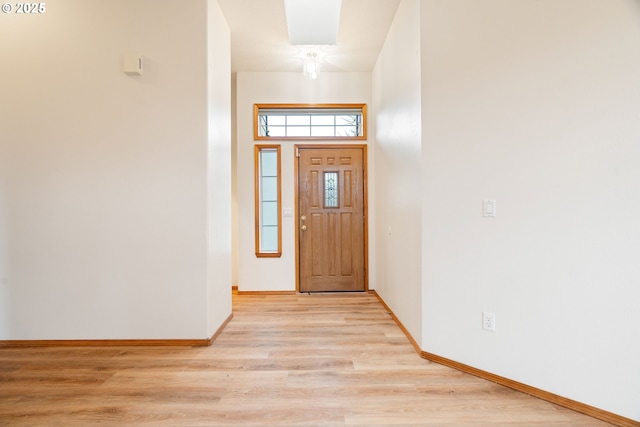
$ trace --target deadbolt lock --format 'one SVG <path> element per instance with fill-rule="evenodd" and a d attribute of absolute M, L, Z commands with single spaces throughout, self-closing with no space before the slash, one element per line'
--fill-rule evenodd
<path fill-rule="evenodd" d="M 300 218 L 301 221 L 304 221 L 308 218 L 304 215 L 302 215 Z"/>

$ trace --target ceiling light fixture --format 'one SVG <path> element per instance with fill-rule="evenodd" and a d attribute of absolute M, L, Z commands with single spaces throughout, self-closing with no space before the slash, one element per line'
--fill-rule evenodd
<path fill-rule="evenodd" d="M 306 56 L 303 66 L 303 76 L 308 79 L 317 79 L 319 70 L 319 65 L 317 61 L 317 52 L 309 52 Z"/>

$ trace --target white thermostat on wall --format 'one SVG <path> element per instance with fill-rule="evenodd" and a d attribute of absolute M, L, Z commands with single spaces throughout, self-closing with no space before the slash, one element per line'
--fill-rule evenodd
<path fill-rule="evenodd" d="M 123 71 L 128 75 L 136 75 L 143 76 L 143 69 L 142 58 L 140 54 L 136 53 L 125 53 L 123 60 Z"/>

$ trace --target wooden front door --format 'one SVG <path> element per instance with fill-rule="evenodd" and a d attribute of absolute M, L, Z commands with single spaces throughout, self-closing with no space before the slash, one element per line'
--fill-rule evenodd
<path fill-rule="evenodd" d="M 365 226 L 364 195 L 364 147 L 327 147 L 325 148 L 300 148 L 298 152 L 298 184 L 299 288 L 300 292 L 357 291 L 365 291 L 365 241 L 364 234 Z"/>

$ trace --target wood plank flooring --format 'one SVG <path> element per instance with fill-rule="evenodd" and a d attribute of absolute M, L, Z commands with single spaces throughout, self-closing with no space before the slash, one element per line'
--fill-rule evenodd
<path fill-rule="evenodd" d="M 376 426 L 605 426 L 603 422 L 475 377 L 420 358 L 401 331 L 375 297 L 369 294 L 316 294 L 312 295 L 234 295 L 234 317 L 211 347 L 61 347 L 0 349 L 0 426 L 336 426 L 347 425 Z"/>

